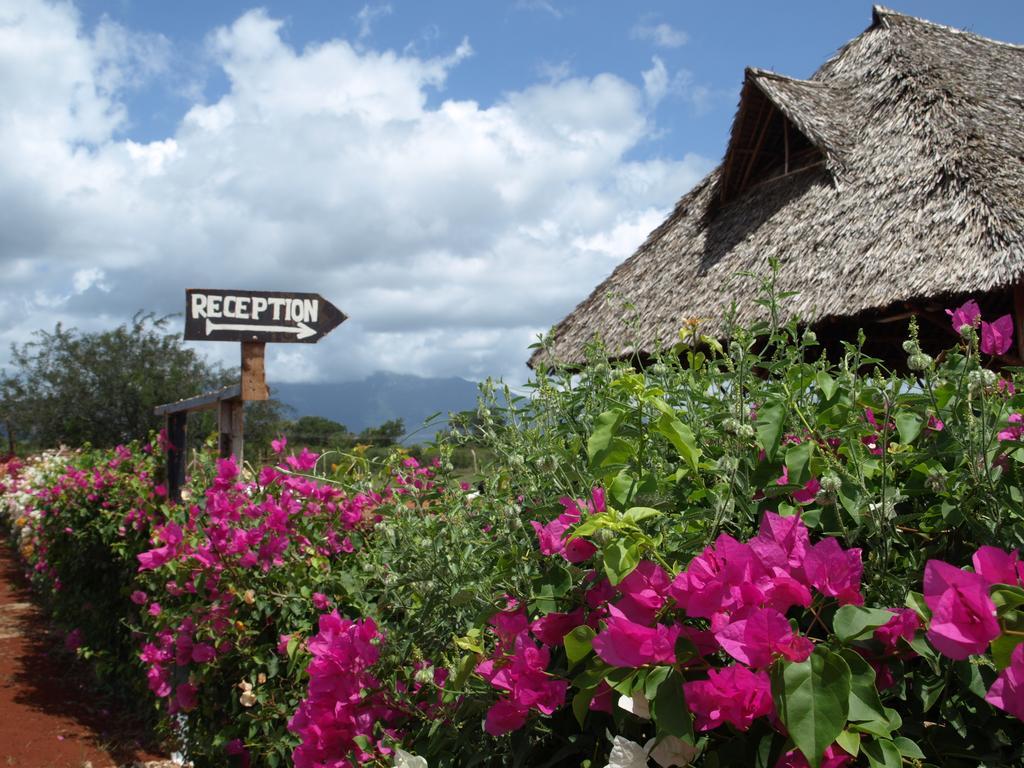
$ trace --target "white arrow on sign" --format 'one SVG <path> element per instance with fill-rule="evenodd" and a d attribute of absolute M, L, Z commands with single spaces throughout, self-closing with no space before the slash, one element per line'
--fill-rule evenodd
<path fill-rule="evenodd" d="M 298 339 L 303 339 L 316 334 L 315 330 L 303 322 L 299 322 L 296 326 L 277 326 L 257 325 L 235 324 L 215 324 L 210 319 L 206 319 L 206 334 L 209 335 L 215 331 L 242 331 L 295 333 Z"/>

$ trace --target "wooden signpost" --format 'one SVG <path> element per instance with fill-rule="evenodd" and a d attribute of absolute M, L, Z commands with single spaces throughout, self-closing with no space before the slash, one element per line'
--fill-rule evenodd
<path fill-rule="evenodd" d="M 345 314 L 318 294 L 214 289 L 187 289 L 184 339 L 203 341 L 233 341 L 241 344 L 241 382 L 219 391 L 156 407 L 155 414 L 165 416 L 168 440 L 167 459 L 167 481 L 169 497 L 178 501 L 185 480 L 187 417 L 190 412 L 216 408 L 218 412 L 219 452 L 222 457 L 234 456 L 241 465 L 244 445 L 244 402 L 269 399 L 269 391 L 265 377 L 265 343 L 315 343 L 348 318 Z"/>

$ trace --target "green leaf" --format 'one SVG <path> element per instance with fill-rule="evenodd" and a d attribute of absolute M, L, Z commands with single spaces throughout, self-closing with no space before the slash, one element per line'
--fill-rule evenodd
<path fill-rule="evenodd" d="M 1002 585 L 996 585 L 992 588 L 991 595 L 992 599 L 998 609 L 1005 608 L 1014 609 L 1024 604 L 1024 589 L 1018 586 Z"/>
<path fill-rule="evenodd" d="M 610 527 L 615 523 L 615 519 L 607 512 L 588 516 L 582 523 L 572 530 L 569 536 L 570 539 L 579 537 L 588 536 L 603 528 Z"/>
<path fill-rule="evenodd" d="M 592 642 L 596 633 L 594 629 L 588 626 L 584 625 L 575 628 L 565 635 L 564 640 L 564 644 L 570 668 L 574 667 L 578 663 L 590 653 L 592 649 Z"/>
<path fill-rule="evenodd" d="M 889 739 L 874 739 L 867 741 L 863 741 L 861 745 L 861 752 L 867 756 L 869 765 L 873 768 L 902 768 L 902 758 L 899 750 L 893 741 Z"/>
<path fill-rule="evenodd" d="M 672 671 L 672 667 L 666 666 L 658 666 L 649 670 L 645 678 L 643 693 L 646 699 L 653 700 L 657 694 L 658 687 L 662 684 Z"/>
<path fill-rule="evenodd" d="M 1002 670 L 1010 666 L 1012 653 L 1019 644 L 1024 643 L 1024 637 L 1016 635 L 1003 634 L 991 642 L 990 648 L 993 660 L 998 670 Z"/>
<path fill-rule="evenodd" d="M 890 611 L 882 609 L 868 608 L 851 605 L 843 605 L 836 611 L 833 621 L 833 626 L 835 633 L 842 642 L 848 643 L 858 639 L 862 639 L 872 634 L 875 629 L 884 625 L 890 621 L 894 614 Z"/>
<path fill-rule="evenodd" d="M 633 693 L 635 681 L 641 670 L 629 668 L 614 668 L 607 672 L 604 679 L 610 687 L 622 695 L 629 696 Z"/>
<path fill-rule="evenodd" d="M 792 446 L 786 451 L 785 458 L 790 483 L 799 484 L 804 484 L 809 478 L 808 465 L 815 443 L 809 440 L 802 443 Z"/>
<path fill-rule="evenodd" d="M 692 716 L 685 702 L 682 676 L 677 670 L 673 670 L 660 685 L 652 702 L 651 708 L 652 718 L 656 725 L 658 735 L 672 735 L 694 744 Z"/>
<path fill-rule="evenodd" d="M 848 720 L 856 725 L 857 729 L 878 736 L 890 736 L 891 727 L 885 708 L 880 699 L 875 682 L 875 672 L 863 658 L 853 650 L 845 649 L 840 654 L 851 670 L 851 681 Z"/>
<path fill-rule="evenodd" d="M 815 379 L 819 388 L 824 396 L 826 402 L 832 400 L 837 390 L 837 382 L 823 371 L 819 371 L 816 375 Z"/>
<path fill-rule="evenodd" d="M 695 438 L 691 429 L 677 418 L 664 413 L 656 423 L 657 431 L 669 440 L 689 466 L 692 471 L 697 472 L 701 451 L 696 445 Z"/>
<path fill-rule="evenodd" d="M 659 510 L 647 507 L 633 507 L 624 512 L 624 520 L 636 524 L 642 521 L 650 518 L 659 516 L 662 514 Z"/>
<path fill-rule="evenodd" d="M 771 681 L 772 693 L 779 716 L 794 742 L 807 759 L 812 768 L 818 768 L 826 748 L 833 743 L 847 722 L 851 684 L 851 670 L 842 657 L 818 646 L 806 661 L 797 663 L 784 661 L 778 662 L 771 668 Z"/>
<path fill-rule="evenodd" d="M 930 620 L 931 612 L 924 600 L 923 594 L 915 591 L 909 591 L 905 600 L 905 605 L 913 610 L 926 622 Z"/>
<path fill-rule="evenodd" d="M 917 744 L 908 738 L 902 736 L 898 736 L 893 739 L 894 743 L 903 757 L 919 760 L 924 760 L 926 756 Z"/>
<path fill-rule="evenodd" d="M 768 460 L 774 460 L 781 438 L 785 417 L 785 409 L 781 403 L 775 403 L 770 405 L 765 405 L 758 410 L 756 425 L 758 440 L 761 446 L 765 450 Z"/>
<path fill-rule="evenodd" d="M 583 728 L 589 709 L 589 705 L 593 698 L 596 688 L 589 688 L 578 691 L 574 696 L 572 702 L 572 711 L 581 729 Z"/>
<path fill-rule="evenodd" d="M 478 657 L 473 654 L 466 654 L 460 661 L 452 682 L 452 687 L 456 690 L 461 689 L 474 670 L 478 661 Z"/>
<path fill-rule="evenodd" d="M 608 489 L 610 494 L 615 504 L 621 508 L 629 503 L 635 495 L 638 483 L 636 479 L 630 472 L 628 468 L 625 468 L 617 474 Z"/>
<path fill-rule="evenodd" d="M 983 679 L 980 671 L 977 665 L 973 664 L 967 660 L 954 662 L 953 666 L 962 685 L 980 698 L 985 698 L 987 691 L 987 687 Z"/>
<path fill-rule="evenodd" d="M 640 559 L 639 547 L 635 544 L 621 538 L 614 541 L 603 550 L 604 569 L 610 583 L 614 586 L 621 582 L 636 567 Z"/>
<path fill-rule="evenodd" d="M 602 413 L 595 419 L 595 427 L 588 441 L 587 447 L 589 460 L 593 464 L 600 463 L 598 459 L 608 449 L 612 439 L 616 433 L 624 418 L 625 414 L 621 409 L 612 409 Z"/>
<path fill-rule="evenodd" d="M 837 736 L 836 741 L 843 750 L 855 757 L 858 755 L 861 741 L 861 733 L 844 730 Z"/>
<path fill-rule="evenodd" d="M 897 429 L 901 443 L 910 445 L 917 438 L 921 431 L 925 421 L 915 413 L 908 411 L 902 411 L 896 414 L 895 419 Z"/>

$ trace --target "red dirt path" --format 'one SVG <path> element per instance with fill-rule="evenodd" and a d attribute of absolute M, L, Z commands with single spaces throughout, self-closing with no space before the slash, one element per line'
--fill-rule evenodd
<path fill-rule="evenodd" d="M 90 690 L 87 670 L 75 663 L 61 650 L 59 639 L 47 633 L 47 621 L 32 602 L 29 590 L 6 541 L 0 538 L 0 768 L 82 768 L 91 762 L 92 768 L 113 768 L 138 761 L 159 759 L 139 747 L 138 734 L 127 724 L 129 719 L 109 709 L 110 704 L 98 699 Z"/>

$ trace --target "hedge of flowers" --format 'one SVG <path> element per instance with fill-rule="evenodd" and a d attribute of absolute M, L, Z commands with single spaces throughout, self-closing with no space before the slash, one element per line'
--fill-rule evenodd
<path fill-rule="evenodd" d="M 25 562 L 73 650 L 152 705 L 160 729 L 195 765 L 396 766 L 790 766 L 1013 765 L 1024 760 L 1024 571 L 1017 549 L 1024 541 L 1024 402 L 1013 377 L 985 367 L 990 355 L 1005 353 L 1013 328 L 1002 318 L 988 323 L 972 302 L 949 312 L 957 344 L 937 360 L 924 352 L 912 326 L 905 375 L 883 372 L 853 344 L 839 362 L 816 357 L 816 340 L 793 326 L 734 329 L 726 349 L 688 326 L 677 346 L 642 370 L 596 361 L 583 372 L 540 370 L 529 399 L 486 388 L 478 413 L 441 442 L 439 461 L 428 467 L 399 452 L 384 466 L 368 467 L 276 443 L 277 461 L 259 469 L 199 455 L 181 504 L 169 504 L 159 480 L 159 445 L 57 453 L 0 470 L 0 504 Z M 486 448 L 494 461 L 469 485 L 454 476 L 446 457 L 465 440 Z"/>

